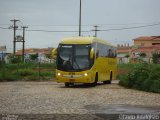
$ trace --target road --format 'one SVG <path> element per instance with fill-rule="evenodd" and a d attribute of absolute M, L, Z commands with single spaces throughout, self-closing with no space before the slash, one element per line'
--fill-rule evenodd
<path fill-rule="evenodd" d="M 160 119 L 160 94 L 140 91 L 137 90 L 127 89 L 118 85 L 118 81 L 113 81 L 113 83 L 109 85 L 105 85 L 99 82 L 96 87 L 92 87 L 85 85 L 76 85 L 73 87 L 67 88 L 63 86 L 65 85 L 51 81 L 47 82 L 0 82 L 0 114 L 1 114 L 0 118 L 4 118 L 7 115 L 17 115 L 21 114 L 22 116 L 25 115 L 32 116 L 33 118 L 37 115 L 42 116 L 39 118 L 43 118 L 46 114 L 51 116 L 47 119 L 54 117 L 55 119 L 55 115 L 61 116 L 61 117 L 66 118 L 70 115 L 73 117 L 75 115 L 81 117 L 92 115 L 93 116 L 89 118 L 95 117 L 95 119 L 104 119 L 108 116 L 115 114 L 117 118 L 121 114 L 156 114 Z M 34 114 L 35 116 L 30 115 Z"/>

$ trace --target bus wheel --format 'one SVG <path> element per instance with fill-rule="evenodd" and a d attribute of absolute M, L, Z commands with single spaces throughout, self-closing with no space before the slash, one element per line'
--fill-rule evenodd
<path fill-rule="evenodd" d="M 107 81 L 103 81 L 104 84 L 108 84 L 109 80 L 105 80 Z"/>
<path fill-rule="evenodd" d="M 111 84 L 112 80 L 112 71 L 110 74 L 110 79 L 108 83 L 109 84 Z"/>
<path fill-rule="evenodd" d="M 65 87 L 69 87 L 70 85 L 71 84 L 66 82 L 65 85 Z"/>
<path fill-rule="evenodd" d="M 94 88 L 97 84 L 98 80 L 98 73 L 96 73 L 95 79 L 94 83 L 91 83 L 91 84 Z"/>
<path fill-rule="evenodd" d="M 110 79 L 102 82 L 105 84 L 111 84 L 112 78 L 112 71 L 110 74 Z"/>

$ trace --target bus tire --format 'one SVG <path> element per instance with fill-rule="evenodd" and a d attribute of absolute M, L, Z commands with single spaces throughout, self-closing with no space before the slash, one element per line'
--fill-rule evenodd
<path fill-rule="evenodd" d="M 70 83 L 66 82 L 65 85 L 65 87 L 69 87 L 70 85 Z"/>
<path fill-rule="evenodd" d="M 108 80 L 102 82 L 105 84 L 108 84 Z"/>
<path fill-rule="evenodd" d="M 109 84 L 111 84 L 112 80 L 112 70 L 110 74 L 110 79 L 108 83 Z"/>
<path fill-rule="evenodd" d="M 112 78 L 112 71 L 110 74 L 110 79 L 102 82 L 105 84 L 111 84 Z"/>

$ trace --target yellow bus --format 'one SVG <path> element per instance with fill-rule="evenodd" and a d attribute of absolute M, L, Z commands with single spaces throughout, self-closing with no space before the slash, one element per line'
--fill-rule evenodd
<path fill-rule="evenodd" d="M 75 84 L 73 83 L 90 83 L 90 85 L 95 86 L 96 86 L 97 82 L 101 82 L 110 84 L 113 77 L 114 78 L 115 78 L 117 65 L 116 54 L 116 47 L 105 41 L 97 38 L 95 37 L 68 37 L 70 38 L 65 38 L 59 43 L 58 48 L 57 48 L 52 51 L 52 56 L 56 55 L 56 79 L 58 83 L 64 83 L 66 87 L 73 85 Z"/>

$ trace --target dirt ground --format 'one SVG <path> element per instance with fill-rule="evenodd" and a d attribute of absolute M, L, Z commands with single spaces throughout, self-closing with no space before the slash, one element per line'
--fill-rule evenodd
<path fill-rule="evenodd" d="M 76 85 L 72 87 L 68 88 L 64 87 L 64 84 L 53 82 L 55 81 L 43 82 L 0 82 L 0 118 L 8 117 L 7 115 L 14 115 L 9 117 L 13 117 L 21 115 L 22 116 L 18 118 L 33 119 L 35 116 L 37 120 L 44 117 L 45 115 L 47 119 L 57 118 L 57 119 L 71 117 L 75 119 L 88 118 L 88 116 L 92 115 L 91 119 L 92 118 L 99 119 L 105 119 L 106 117 L 111 115 L 110 119 L 116 119 L 112 116 L 117 117 L 121 114 L 151 114 L 156 113 L 156 115 L 160 115 L 160 94 L 140 91 L 137 90 L 127 89 L 118 85 L 118 81 L 114 80 L 111 84 L 106 84 L 98 83 L 97 87 L 92 87 L 85 85 Z M 36 115 L 40 116 L 42 117 L 36 117 Z"/>

